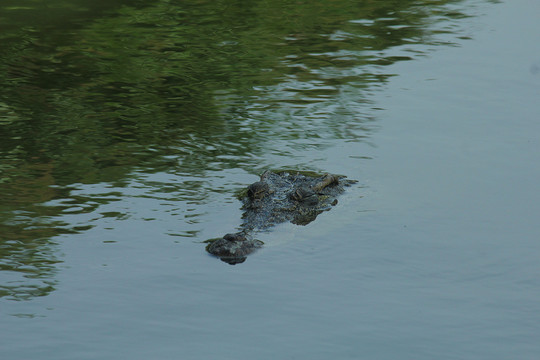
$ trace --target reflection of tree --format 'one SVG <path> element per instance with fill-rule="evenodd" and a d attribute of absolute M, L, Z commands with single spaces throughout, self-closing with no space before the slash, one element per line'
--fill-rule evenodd
<path fill-rule="evenodd" d="M 181 1 L 137 1 L 138 8 L 125 6 L 105 13 L 100 8 L 95 20 L 88 15 L 80 22 L 58 18 L 54 24 L 41 22 L 25 24 L 13 17 L 14 25 L 1 33 L 0 94 L 0 195 L 3 200 L 5 230 L 2 234 L 0 260 L 7 269 L 22 272 L 16 263 L 34 264 L 36 273 L 50 274 L 55 260 L 41 261 L 30 249 L 41 249 L 44 258 L 54 259 L 45 240 L 58 232 L 48 218 L 61 213 L 63 206 L 41 207 L 35 205 L 64 196 L 88 205 L 90 199 L 73 197 L 68 191 L 51 190 L 50 185 L 108 182 L 121 186 L 135 169 L 147 172 L 180 169 L 182 173 L 202 179 L 206 171 L 227 168 L 243 168 L 252 173 L 259 165 L 256 159 L 269 151 L 271 141 L 280 140 L 287 145 L 278 150 L 284 154 L 293 154 L 306 148 L 298 139 L 315 139 L 309 146 L 330 147 L 333 139 L 342 138 L 364 141 L 369 135 L 372 118 L 368 94 L 388 79 L 386 65 L 421 55 L 414 45 L 436 43 L 434 21 L 449 21 L 466 16 L 455 8 L 449 12 L 444 6 L 460 1 L 427 0 L 377 1 L 318 0 L 301 2 L 248 0 L 180 2 Z M 180 188 L 192 194 L 205 194 L 211 191 L 202 181 L 185 181 Z M 23 222 L 33 218 L 45 219 L 38 229 Z M 92 212 L 95 206 L 83 206 L 84 211 Z"/>
<path fill-rule="evenodd" d="M 26 41 L 35 45 L 19 49 L 6 60 L 4 84 L 12 85 L 2 91 L 7 99 L 6 105 L 24 120 L 12 122 L 5 128 L 7 136 L 18 140 L 4 143 L 6 152 L 22 144 L 27 153 L 53 162 L 56 183 L 109 181 L 110 175 L 119 179 L 143 161 L 147 167 L 160 156 L 148 152 L 149 145 L 163 151 L 182 153 L 196 151 L 202 161 L 186 161 L 181 165 L 197 173 L 215 154 L 203 151 L 209 142 L 220 153 L 243 156 L 229 144 L 238 142 L 238 130 L 242 131 L 242 152 L 260 153 L 268 131 L 281 125 L 282 121 L 294 119 L 297 131 L 287 131 L 288 140 L 303 135 L 301 120 L 304 116 L 318 116 L 322 122 L 311 133 L 330 130 L 337 137 L 350 137 L 351 133 L 344 132 L 343 123 L 360 122 L 366 117 L 367 92 L 390 76 L 380 70 L 382 66 L 414 57 L 413 49 L 404 49 L 402 57 L 384 53 L 391 48 L 426 43 L 430 36 L 429 25 L 430 14 L 445 18 L 440 6 L 451 1 L 368 1 L 357 3 L 320 0 L 300 3 L 248 1 L 221 1 L 171 5 L 170 1 L 159 1 L 141 9 L 125 7 L 108 17 L 103 17 L 69 35 L 31 32 Z M 356 95 L 356 107 L 340 101 L 340 96 L 348 91 Z M 198 149 L 182 149 L 182 144 L 194 141 L 205 143 Z M 370 127 L 359 125 L 357 136 L 366 136 Z M 322 119 L 334 114 L 341 116 L 341 123 Z M 446 19 L 464 15 L 456 11 L 446 13 Z M 110 174 L 105 168 L 125 169 Z"/>
<path fill-rule="evenodd" d="M 21 300 L 29 299 L 33 297 L 47 295 L 54 290 L 55 281 L 52 279 L 56 271 L 55 264 L 59 262 L 55 257 L 56 248 L 46 239 L 56 234 L 47 224 L 47 228 L 28 229 L 23 225 L 0 226 L 0 230 L 6 239 L 0 243 L 0 280 L 0 297 L 7 297 L 8 299 Z"/>
<path fill-rule="evenodd" d="M 34 178 L 23 179 L 19 178 L 17 182 L 12 182 L 2 185 L 2 202 L 0 209 L 4 221 L 0 225 L 0 297 L 19 300 L 46 295 L 54 289 L 54 283 L 51 279 L 55 272 L 55 264 L 59 262 L 55 255 L 55 249 L 50 242 L 50 238 L 60 233 L 55 227 L 47 218 L 56 213 L 50 209 L 33 205 L 49 199 L 54 191 L 46 186 L 51 182 L 50 175 L 50 168 L 45 164 L 40 164 L 26 170 L 35 174 Z"/>

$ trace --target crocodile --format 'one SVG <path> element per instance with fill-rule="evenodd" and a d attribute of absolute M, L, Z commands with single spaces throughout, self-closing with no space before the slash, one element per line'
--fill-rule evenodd
<path fill-rule="evenodd" d="M 235 264 L 244 262 L 249 254 L 262 247 L 264 243 L 253 236 L 258 232 L 267 230 L 273 226 L 281 223 L 290 222 L 297 225 L 306 225 L 313 221 L 321 213 L 330 209 L 337 204 L 337 196 L 344 192 L 344 188 L 356 182 L 355 180 L 349 180 L 344 176 L 328 174 L 320 175 L 309 173 L 290 172 L 284 171 L 277 172 L 266 171 L 260 176 L 260 180 L 248 186 L 239 196 L 243 204 L 243 221 L 238 232 L 225 234 L 222 238 L 210 240 L 205 249 L 211 254 L 230 264 Z"/>

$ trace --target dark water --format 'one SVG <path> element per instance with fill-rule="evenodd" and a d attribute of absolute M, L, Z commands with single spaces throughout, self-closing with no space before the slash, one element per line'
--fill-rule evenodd
<path fill-rule="evenodd" d="M 0 357 L 8 359 L 171 359 L 278 359 L 536 359 L 540 354 L 539 206 L 540 54 L 537 38 L 539 5 L 534 1 L 265 1 L 18 1 L 0 3 Z M 203 241 L 235 230 L 241 222 L 241 209 L 235 194 L 264 170 L 283 168 L 338 173 L 360 181 L 333 209 L 305 228 L 287 223 L 259 236 L 266 246 L 243 263 L 232 267 L 206 254 Z"/>

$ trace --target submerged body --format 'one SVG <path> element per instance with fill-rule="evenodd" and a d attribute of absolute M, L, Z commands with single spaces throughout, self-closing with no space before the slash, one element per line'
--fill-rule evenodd
<path fill-rule="evenodd" d="M 244 213 L 240 232 L 233 234 L 227 234 L 222 238 L 211 242 L 206 248 L 208 252 L 231 264 L 235 264 L 245 261 L 247 255 L 264 245 L 261 241 L 253 239 L 253 234 L 277 224 L 287 222 L 291 222 L 298 225 L 305 225 L 311 222 L 322 212 L 328 210 L 337 203 L 336 197 L 344 192 L 344 187 L 356 182 L 351 180 L 346 180 L 344 176 L 326 174 L 322 176 L 309 176 L 298 173 L 292 174 L 285 172 L 275 172 L 267 171 L 261 175 L 260 180 L 250 185 L 242 198 Z"/>

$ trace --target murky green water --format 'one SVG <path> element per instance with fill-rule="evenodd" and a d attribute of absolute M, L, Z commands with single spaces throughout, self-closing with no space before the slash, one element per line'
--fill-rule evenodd
<path fill-rule="evenodd" d="M 11 359 L 171 359 L 279 359 L 534 359 L 540 355 L 539 207 L 540 57 L 537 38 L 539 5 L 534 1 L 281 1 L 17 1 L 0 2 L 0 356 Z M 235 194 L 265 170 L 283 168 L 338 173 L 359 181 L 332 210 L 305 227 L 285 224 L 259 236 L 266 247 L 234 267 L 205 254 L 203 241 L 236 230 L 241 222 L 241 208 Z"/>

